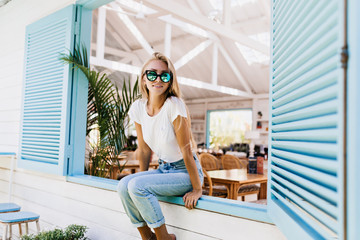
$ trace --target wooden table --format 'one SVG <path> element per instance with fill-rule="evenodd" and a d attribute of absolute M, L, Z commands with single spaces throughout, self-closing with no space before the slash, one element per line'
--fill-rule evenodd
<path fill-rule="evenodd" d="M 127 160 L 127 163 L 126 160 L 119 160 L 120 166 L 123 166 L 125 163 L 125 168 L 123 169 L 130 169 L 131 173 L 132 174 L 137 172 L 140 168 L 139 160 Z M 119 170 L 118 165 L 116 162 L 113 166 L 110 178 L 112 179 L 116 179 L 117 178 L 117 174 Z M 153 161 L 149 163 L 149 168 L 154 168 L 156 169 L 159 165 L 158 161 Z"/>
<path fill-rule="evenodd" d="M 228 198 L 231 199 L 237 200 L 239 188 L 244 185 L 255 184 L 260 184 L 260 188 L 259 199 L 266 199 L 267 191 L 267 172 L 265 169 L 264 174 L 249 174 L 246 169 L 232 169 L 228 170 L 221 170 L 207 171 L 212 180 L 213 184 L 221 184 L 226 186 L 228 190 Z"/>

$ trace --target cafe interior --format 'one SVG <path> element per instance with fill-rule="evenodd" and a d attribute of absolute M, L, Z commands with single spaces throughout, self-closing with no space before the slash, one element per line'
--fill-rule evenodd
<path fill-rule="evenodd" d="M 138 77 L 142 64 L 156 51 L 162 52 L 172 60 L 176 69 L 182 95 L 190 113 L 192 134 L 197 144 L 196 152 L 202 165 L 205 178 L 203 189 L 203 195 L 266 204 L 268 139 L 269 123 L 269 62 L 270 40 L 269 26 L 270 22 L 270 7 L 268 1 L 219 1 L 215 0 L 197 1 L 181 1 L 188 8 L 177 7 L 161 8 L 148 2 L 118 0 L 94 10 L 93 16 L 90 65 L 93 69 L 106 74 L 120 89 L 129 78 L 133 85 Z M 121 153 L 116 163 L 108 168 L 104 177 L 119 179 L 124 176 L 139 171 L 139 163 L 136 157 L 136 131 L 133 123 L 129 122 L 126 131 L 129 140 L 128 145 Z M 92 147 L 96 141 L 96 131 L 89 135 L 87 147 L 86 167 L 90 173 Z M 154 153 L 149 169 L 155 169 L 158 165 L 158 158 Z M 207 16 L 206 21 L 202 18 L 197 20 L 197 15 Z"/>

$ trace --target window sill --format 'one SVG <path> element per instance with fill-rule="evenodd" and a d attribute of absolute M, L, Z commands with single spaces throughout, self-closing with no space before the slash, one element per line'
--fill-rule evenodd
<path fill-rule="evenodd" d="M 202 196 L 199 200 L 196 208 L 208 211 L 239 217 L 245 218 L 250 220 L 263 222 L 273 224 L 272 220 L 268 217 L 267 210 L 267 206 L 263 205 L 233 200 L 213 197 L 207 196 Z M 107 179 L 93 176 L 85 175 L 75 175 L 73 176 L 68 176 L 67 181 L 84 185 L 108 190 L 115 191 L 119 180 Z M 159 197 L 158 199 L 161 201 L 181 205 L 185 205 L 181 197 Z"/>

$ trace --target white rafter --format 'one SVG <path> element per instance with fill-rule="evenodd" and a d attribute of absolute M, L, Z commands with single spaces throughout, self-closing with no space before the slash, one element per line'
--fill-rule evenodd
<path fill-rule="evenodd" d="M 177 70 L 186 64 L 191 60 L 198 55 L 208 47 L 212 42 L 212 40 L 206 40 L 198 45 L 194 48 L 184 55 L 176 62 L 174 64 L 175 69 Z"/>
<path fill-rule="evenodd" d="M 235 64 L 225 49 L 222 45 L 219 45 L 219 49 L 222 54 L 233 71 L 237 77 L 238 79 L 245 89 L 248 94 L 252 93 L 251 89 L 248 83 L 245 79 L 241 73 L 237 68 Z"/>
<path fill-rule="evenodd" d="M 187 0 L 187 2 L 193 11 L 197 13 L 197 14 L 201 14 L 201 12 L 199 8 L 195 2 L 193 1 L 195 0 Z"/>
<path fill-rule="evenodd" d="M 171 57 L 171 44 L 172 32 L 171 34 L 172 30 L 172 27 L 170 23 L 166 23 L 165 27 L 165 31 L 164 46 L 164 52 L 165 56 L 169 57 L 170 59 Z"/>
<path fill-rule="evenodd" d="M 106 27 L 106 10 L 104 7 L 100 7 L 98 10 L 98 14 L 97 31 L 97 39 L 96 52 L 96 56 L 99 58 L 104 58 L 105 39 Z"/>
<path fill-rule="evenodd" d="M 139 67 L 128 64 L 121 63 L 109 60 L 96 58 L 97 57 L 90 57 L 90 61 L 92 65 L 99 66 L 118 71 L 133 74 L 138 74 L 140 73 L 140 69 Z"/>
<path fill-rule="evenodd" d="M 199 88 L 209 90 L 231 95 L 244 97 L 249 98 L 253 98 L 253 95 L 243 91 L 236 89 L 223 86 L 215 85 L 201 81 L 189 78 L 179 76 L 177 77 L 179 84 Z M 90 61 L 92 65 L 104 67 L 114 70 L 138 75 L 140 72 L 140 67 L 138 67 L 128 64 L 121 63 L 109 60 L 96 58 L 97 57 L 90 57 Z"/>
<path fill-rule="evenodd" d="M 124 58 L 136 58 L 136 55 L 130 52 L 124 51 L 114 48 L 106 46 L 104 50 L 104 53 L 107 54 L 116 56 Z M 95 43 L 91 43 L 91 47 L 92 49 L 96 49 L 97 48 L 97 44 Z"/>
<path fill-rule="evenodd" d="M 159 19 L 167 23 L 169 23 L 180 28 L 185 32 L 189 33 L 193 35 L 202 37 L 207 38 L 215 39 L 216 37 L 215 35 L 210 32 L 203 29 L 192 24 L 177 19 L 170 15 L 163 15 L 165 16 L 161 16 L 157 19 Z"/>
<path fill-rule="evenodd" d="M 117 32 L 116 30 L 116 26 L 113 26 L 114 22 L 118 19 L 114 19 L 114 17 L 112 15 L 108 14 L 108 20 L 109 18 L 108 24 L 109 32 L 112 36 L 123 49 L 129 52 L 131 52 L 131 48 L 128 45 Z"/>
<path fill-rule="evenodd" d="M 127 15 L 117 12 L 117 16 L 123 21 L 125 25 L 130 31 L 134 36 L 140 44 L 146 51 L 149 55 L 153 54 L 154 52 L 154 51 L 151 46 L 147 41 L 143 35 L 138 29 L 136 26 L 130 19 Z M 116 10 L 121 11 L 122 11 L 122 8 L 118 5 L 114 3 L 110 3 L 110 6 Z"/>
<path fill-rule="evenodd" d="M 223 23 L 226 27 L 230 27 L 231 25 L 231 1 L 228 1 L 224 0 L 223 3 Z"/>
<path fill-rule="evenodd" d="M 212 83 L 213 85 L 217 85 L 218 83 L 218 44 L 216 43 L 213 44 L 213 49 L 212 70 Z"/>
<path fill-rule="evenodd" d="M 149 6 L 156 9 L 165 10 L 171 14 L 192 23 L 193 24 L 209 30 L 215 33 L 233 40 L 238 42 L 244 45 L 254 49 L 267 55 L 269 55 L 269 47 L 259 42 L 252 39 L 241 33 L 223 25 L 217 23 L 211 20 L 206 17 L 196 13 L 190 9 L 184 6 L 179 3 L 172 0 L 143 0 L 149 4 Z"/>

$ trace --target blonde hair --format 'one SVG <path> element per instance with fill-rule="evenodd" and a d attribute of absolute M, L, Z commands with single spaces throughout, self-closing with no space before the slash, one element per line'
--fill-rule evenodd
<path fill-rule="evenodd" d="M 181 91 L 178 83 L 175 68 L 172 63 L 171 60 L 161 53 L 159 52 L 154 52 L 151 58 L 145 62 L 141 70 L 141 76 L 140 74 L 141 84 L 140 83 L 139 86 L 142 97 L 143 98 L 148 99 L 149 97 L 149 91 L 146 86 L 144 76 L 145 78 L 145 72 L 147 67 L 149 63 L 155 60 L 159 60 L 166 64 L 171 75 L 171 79 L 169 83 L 170 84 L 165 93 L 165 100 L 170 97 L 173 96 L 182 99 Z M 185 104 L 188 118 L 188 125 L 190 133 L 190 140 L 192 144 L 192 148 L 195 152 L 197 146 L 192 134 L 191 129 L 191 121 L 189 111 L 186 105 Z"/>

